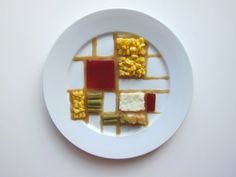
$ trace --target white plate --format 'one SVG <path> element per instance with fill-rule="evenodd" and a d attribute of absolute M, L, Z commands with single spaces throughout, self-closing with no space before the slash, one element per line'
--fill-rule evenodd
<path fill-rule="evenodd" d="M 69 27 L 58 39 L 52 49 L 45 65 L 43 81 L 44 98 L 50 115 L 56 126 L 65 137 L 72 143 L 79 148 L 91 154 L 105 158 L 118 159 L 122 159 L 136 157 L 147 153 L 157 148 L 167 141 L 175 132 L 182 123 L 190 105 L 192 97 L 192 75 L 190 63 L 183 47 L 177 38 L 170 30 L 157 20 L 145 14 L 136 11 L 124 9 L 112 9 L 97 12 L 87 16 L 79 20 Z M 102 133 L 96 129 L 94 123 L 85 124 L 81 121 L 72 121 L 70 118 L 69 104 L 67 91 L 70 74 L 73 62 L 72 58 L 84 44 L 92 38 L 101 34 L 115 31 L 125 31 L 134 33 L 144 37 L 159 50 L 163 57 L 167 66 L 170 80 L 168 99 L 165 104 L 165 108 L 159 116 L 152 116 L 152 122 L 146 127 L 132 130 L 127 129 L 119 136 L 110 133 L 110 129 L 107 133 Z"/>

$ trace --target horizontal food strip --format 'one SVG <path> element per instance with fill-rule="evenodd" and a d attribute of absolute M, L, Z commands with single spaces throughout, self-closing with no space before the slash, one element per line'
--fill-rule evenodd
<path fill-rule="evenodd" d="M 134 114 L 136 113 L 130 114 L 122 114 L 111 113 L 107 114 L 102 114 L 101 116 L 101 120 L 103 125 L 121 125 L 119 126 L 126 125 L 131 125 L 135 126 L 136 125 L 140 126 L 144 126 L 148 124 L 148 122 L 146 114 Z"/>

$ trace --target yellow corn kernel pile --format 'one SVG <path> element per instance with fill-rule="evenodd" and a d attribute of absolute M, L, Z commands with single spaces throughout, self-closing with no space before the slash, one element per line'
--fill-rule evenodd
<path fill-rule="evenodd" d="M 119 71 L 120 77 L 129 77 L 140 78 L 144 76 L 145 76 L 146 72 L 146 64 L 145 59 L 144 57 L 140 57 L 133 59 L 135 58 L 127 57 L 120 57 L 119 60 Z"/>
<path fill-rule="evenodd" d="M 72 119 L 84 119 L 86 117 L 85 108 L 85 98 L 84 94 L 82 90 L 73 90 L 69 91 L 70 96 L 71 108 L 71 113 Z"/>
<path fill-rule="evenodd" d="M 117 52 L 119 56 L 119 71 L 120 77 L 127 78 L 141 78 L 145 76 L 146 74 L 146 63 L 145 56 L 147 52 L 146 51 L 146 45 L 143 37 L 135 38 L 123 38 L 119 37 L 116 41 L 117 47 Z"/>
<path fill-rule="evenodd" d="M 146 45 L 143 37 L 138 37 L 140 38 L 117 38 L 116 42 L 117 46 L 117 51 L 118 55 L 123 56 L 131 56 L 133 58 L 138 58 L 140 56 L 145 56 L 146 54 L 146 49 L 145 47 Z"/>

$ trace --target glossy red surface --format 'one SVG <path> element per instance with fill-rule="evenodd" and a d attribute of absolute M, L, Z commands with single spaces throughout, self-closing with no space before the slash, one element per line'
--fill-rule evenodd
<path fill-rule="evenodd" d="M 157 96 L 153 93 L 146 93 L 145 98 L 146 111 L 149 112 L 155 112 L 156 97 Z"/>
<path fill-rule="evenodd" d="M 115 89 L 115 65 L 114 60 L 92 60 L 92 59 L 86 61 L 86 85 L 88 89 L 105 90 L 111 90 Z"/>

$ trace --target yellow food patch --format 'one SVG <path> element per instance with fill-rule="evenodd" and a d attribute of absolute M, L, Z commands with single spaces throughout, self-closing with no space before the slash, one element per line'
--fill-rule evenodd
<path fill-rule="evenodd" d="M 117 46 L 117 51 L 118 55 L 123 56 L 134 56 L 132 57 L 139 56 L 145 56 L 146 54 L 146 46 L 145 41 L 143 37 L 138 37 L 140 38 L 117 38 L 116 42 Z"/>
<path fill-rule="evenodd" d="M 145 57 L 147 53 L 146 48 L 148 46 L 146 46 L 144 38 L 140 37 L 138 38 L 117 38 L 116 42 L 117 46 L 117 53 L 119 57 L 119 73 L 120 77 L 127 78 L 141 78 L 145 76 L 146 74 L 146 62 Z"/>
<path fill-rule="evenodd" d="M 82 119 L 86 118 L 85 105 L 85 101 L 84 103 L 85 97 L 84 92 L 81 90 L 70 90 L 69 92 L 70 96 L 71 110 L 71 115 L 72 119 Z"/>
<path fill-rule="evenodd" d="M 143 57 L 134 58 L 128 57 L 120 57 L 119 60 L 119 71 L 120 77 L 129 77 L 140 78 L 145 76 L 146 72 L 146 65 L 145 58 Z"/>

